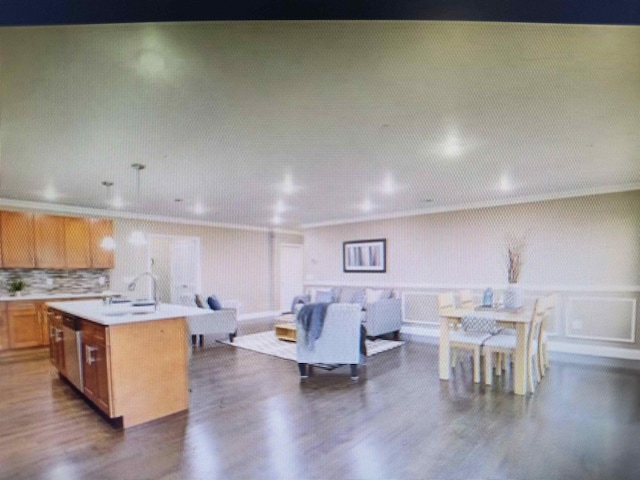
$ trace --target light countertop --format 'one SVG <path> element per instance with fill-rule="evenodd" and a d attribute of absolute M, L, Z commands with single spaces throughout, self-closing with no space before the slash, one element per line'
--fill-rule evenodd
<path fill-rule="evenodd" d="M 100 300 L 81 300 L 65 302 L 47 302 L 48 306 L 66 313 L 107 326 L 111 326 L 132 323 L 183 317 L 190 317 L 210 314 L 211 310 L 172 304 L 160 304 L 155 312 L 153 306 L 147 307 L 133 307 L 128 303 L 106 305 Z"/>
<path fill-rule="evenodd" d="M 75 293 L 65 293 L 49 294 L 45 293 L 33 294 L 24 294 L 20 296 L 0 296 L 0 301 L 4 302 L 15 301 L 23 301 L 38 300 L 43 301 L 59 299 L 92 298 L 100 297 L 102 293 L 96 292 L 92 293 L 83 293 L 79 294 Z"/>

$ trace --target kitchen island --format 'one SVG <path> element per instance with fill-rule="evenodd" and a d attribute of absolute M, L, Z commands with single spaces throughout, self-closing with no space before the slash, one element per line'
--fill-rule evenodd
<path fill-rule="evenodd" d="M 169 304 L 135 307 L 127 303 L 106 305 L 100 300 L 47 303 L 50 328 L 50 358 L 58 372 L 110 419 L 126 428 L 188 409 L 188 363 L 190 346 L 186 318 L 211 313 L 204 309 Z"/>

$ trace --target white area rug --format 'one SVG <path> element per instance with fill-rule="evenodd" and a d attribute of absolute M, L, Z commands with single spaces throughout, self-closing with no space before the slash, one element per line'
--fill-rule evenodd
<path fill-rule="evenodd" d="M 226 341 L 221 342 L 226 344 L 289 360 L 296 361 L 296 343 L 276 339 L 274 331 L 268 331 L 249 335 L 236 337 L 233 343 Z M 367 358 L 382 352 L 402 346 L 404 341 L 394 341 L 382 339 L 378 339 L 374 341 L 366 339 Z"/>

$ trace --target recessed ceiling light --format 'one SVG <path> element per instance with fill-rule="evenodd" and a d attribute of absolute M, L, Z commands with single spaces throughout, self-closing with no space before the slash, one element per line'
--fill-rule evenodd
<path fill-rule="evenodd" d="M 502 174 L 500 180 L 500 189 L 504 192 L 508 192 L 512 190 L 513 188 L 512 183 L 507 174 Z"/>
<path fill-rule="evenodd" d="M 202 215 L 202 214 L 206 213 L 207 210 L 203 204 L 198 202 L 193 207 L 193 212 L 198 215 Z"/>
<path fill-rule="evenodd" d="M 53 201 L 59 198 L 60 196 L 59 192 L 57 191 L 53 185 L 48 185 L 42 193 L 42 195 L 44 199 L 49 201 Z"/>
<path fill-rule="evenodd" d="M 358 206 L 361 211 L 366 213 L 371 211 L 372 209 L 373 211 L 374 206 L 369 198 L 367 198 Z"/>
<path fill-rule="evenodd" d="M 385 178 L 382 185 L 382 190 L 386 195 L 390 195 L 394 194 L 397 190 L 397 186 L 391 174 L 392 173 L 388 173 Z"/>

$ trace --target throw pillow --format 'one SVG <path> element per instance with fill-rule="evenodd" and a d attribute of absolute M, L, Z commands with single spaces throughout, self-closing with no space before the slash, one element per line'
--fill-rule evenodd
<path fill-rule="evenodd" d="M 326 291 L 318 290 L 316 293 L 316 303 L 332 303 L 334 300 L 333 292 L 330 290 Z"/>
<path fill-rule="evenodd" d="M 207 301 L 208 305 L 211 310 L 221 310 L 222 306 L 220 302 L 216 296 L 214 295 L 213 295 L 209 297 L 208 296 Z"/>
<path fill-rule="evenodd" d="M 351 300 L 351 303 L 359 304 L 363 309 L 364 307 L 366 302 L 366 298 L 364 290 L 359 290 L 354 293 Z"/>
<path fill-rule="evenodd" d="M 332 289 L 328 288 L 319 289 L 321 288 L 319 288 L 315 288 L 317 289 L 312 289 L 311 294 L 311 303 L 321 303 L 321 301 L 317 299 L 320 297 L 325 298 L 327 293 L 330 297 L 331 298 L 333 298 L 333 293 Z"/>
<path fill-rule="evenodd" d="M 203 299 L 201 295 L 197 294 L 195 296 L 195 302 L 198 308 L 207 308 Z"/>
<path fill-rule="evenodd" d="M 366 288 L 365 291 L 366 303 L 374 303 L 382 298 L 385 293 L 385 290 L 380 289 L 376 289 Z"/>

